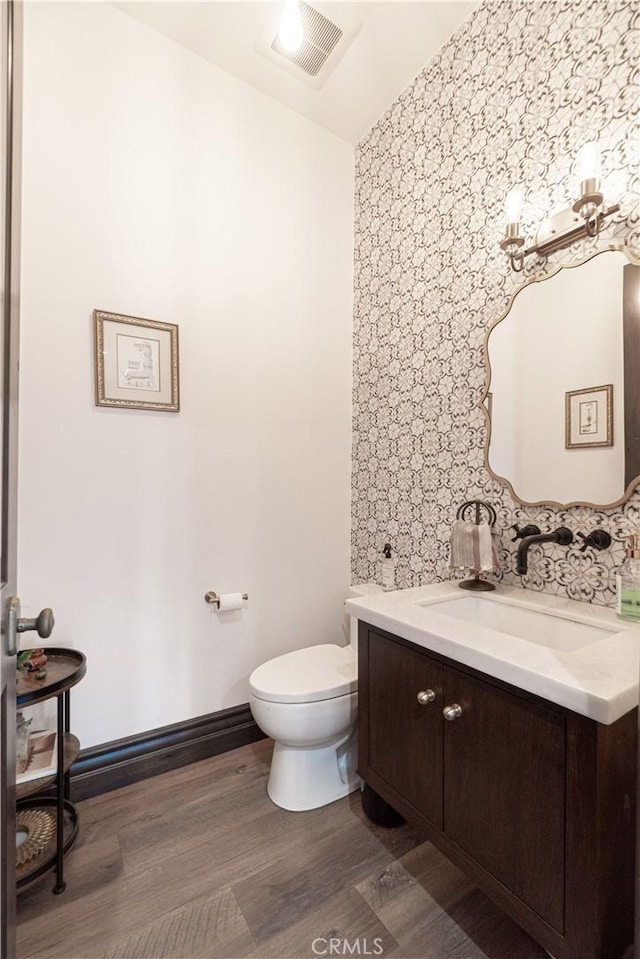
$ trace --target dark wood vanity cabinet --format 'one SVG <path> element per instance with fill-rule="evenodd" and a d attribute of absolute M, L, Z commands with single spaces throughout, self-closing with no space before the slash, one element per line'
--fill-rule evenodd
<path fill-rule="evenodd" d="M 368 646 L 369 706 L 368 719 L 369 769 L 399 792 L 407 802 L 438 827 L 442 827 L 443 811 L 443 781 L 442 718 L 441 711 L 418 703 L 417 692 L 433 691 L 437 701 L 441 701 L 443 678 L 442 665 L 410 649 L 403 649 L 399 656 L 397 645 L 371 632 Z"/>
<path fill-rule="evenodd" d="M 610 726 L 602 725 L 362 623 L 359 629 L 359 773 L 371 788 L 421 830 L 557 959 L 620 959 L 633 937 L 636 710 Z"/>

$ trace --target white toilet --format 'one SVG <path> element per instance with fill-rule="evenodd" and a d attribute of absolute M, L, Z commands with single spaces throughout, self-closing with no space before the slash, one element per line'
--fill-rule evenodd
<path fill-rule="evenodd" d="M 360 787 L 361 782 L 356 773 L 357 757 L 357 620 L 349 617 L 350 645 L 343 647 L 330 644 L 313 646 L 285 654 L 269 661 L 255 669 L 249 678 L 251 711 L 258 726 L 275 742 L 267 790 L 269 796 L 275 804 L 288 810 L 301 811 L 318 808 L 343 797 Z M 349 597 L 371 595 L 380 591 L 380 585 L 368 583 L 349 587 Z"/>
<path fill-rule="evenodd" d="M 309 810 L 325 805 L 345 796 L 359 787 L 360 782 L 355 770 L 357 758 L 356 722 L 357 718 L 357 657 L 355 648 L 327 644 L 314 646 L 284 654 L 261 665 L 249 676 L 251 710 L 257 724 L 275 743 L 267 788 L 268 795 L 276 805 L 291 811 Z"/>

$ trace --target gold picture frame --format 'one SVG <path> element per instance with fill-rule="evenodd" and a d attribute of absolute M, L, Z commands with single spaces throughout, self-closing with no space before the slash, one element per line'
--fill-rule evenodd
<path fill-rule="evenodd" d="M 565 392 L 565 449 L 608 447 L 613 446 L 613 385 L 609 384 L 578 390 Z"/>
<path fill-rule="evenodd" d="M 96 405 L 123 408 L 178 412 L 179 408 L 179 359 L 178 326 L 154 320 L 94 310 Z"/>

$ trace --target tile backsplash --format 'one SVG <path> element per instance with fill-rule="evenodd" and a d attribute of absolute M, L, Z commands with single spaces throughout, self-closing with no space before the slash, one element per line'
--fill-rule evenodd
<path fill-rule="evenodd" d="M 352 581 L 379 580 L 382 546 L 391 541 L 397 557 L 397 584 L 404 587 L 446 580 L 451 527 L 458 506 L 470 497 L 487 500 L 495 506 L 503 581 L 609 606 L 614 600 L 614 572 L 624 557 L 623 535 L 640 524 L 640 491 L 623 506 L 609 510 L 520 506 L 484 467 L 485 423 L 479 404 L 484 386 L 483 344 L 487 328 L 502 312 L 524 276 L 512 273 L 498 244 L 504 229 L 504 197 L 516 182 L 526 189 L 522 228 L 528 236 L 549 213 L 566 206 L 578 188 L 573 165 L 579 147 L 594 138 L 602 148 L 604 201 L 622 204 L 596 243 L 624 243 L 640 258 L 639 172 L 640 116 L 640 10 L 629 0 L 502 0 L 484 3 L 396 101 L 356 149 L 352 537 Z M 575 532 L 606 528 L 614 539 L 611 549 L 601 552 L 553 546 L 531 549 L 528 577 L 515 575 L 511 524 L 537 523 L 543 531 L 565 524 Z M 530 256 L 524 277 L 584 258 L 594 241 L 583 241 L 545 261 Z"/>

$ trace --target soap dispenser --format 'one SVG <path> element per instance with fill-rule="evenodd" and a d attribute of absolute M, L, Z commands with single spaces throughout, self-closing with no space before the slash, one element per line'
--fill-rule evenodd
<path fill-rule="evenodd" d="M 385 543 L 383 550 L 383 554 L 384 558 L 381 564 L 381 571 L 382 587 L 383 591 L 390 591 L 396 589 L 395 580 L 395 562 L 392 557 L 391 544 Z"/>
<path fill-rule="evenodd" d="M 627 536 L 628 542 L 626 558 L 616 575 L 616 594 L 617 614 L 623 619 L 640 623 L 640 533 L 636 532 Z"/>

